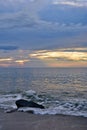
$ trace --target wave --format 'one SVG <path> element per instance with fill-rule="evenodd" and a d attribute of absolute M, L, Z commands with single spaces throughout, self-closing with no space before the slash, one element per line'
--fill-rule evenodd
<path fill-rule="evenodd" d="M 87 101 L 82 99 L 72 99 L 62 100 L 46 93 L 42 93 L 38 94 L 34 91 L 32 90 L 28 90 L 30 91 L 26 91 L 22 93 L 0 95 L 0 108 L 2 108 L 7 112 L 13 109 L 16 109 L 17 108 L 15 102 L 16 100 L 21 99 L 32 100 L 36 102 L 45 106 L 45 109 L 41 110 L 43 109 L 35 108 L 28 108 L 30 107 L 24 108 L 20 108 L 16 111 L 29 112 L 31 112 L 35 114 L 39 114 L 43 115 L 48 114 L 53 115 L 60 114 L 67 115 L 82 116 L 87 117 Z"/>

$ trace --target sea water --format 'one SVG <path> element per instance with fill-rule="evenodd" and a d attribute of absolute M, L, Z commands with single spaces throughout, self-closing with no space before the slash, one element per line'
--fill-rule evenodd
<path fill-rule="evenodd" d="M 0 68 L 0 108 L 3 108 L 4 110 L 8 110 L 16 108 L 15 101 L 19 99 L 25 99 L 29 101 L 31 100 L 36 102 L 45 106 L 45 109 L 41 110 L 42 109 L 32 108 L 20 108 L 19 111 L 27 111 L 31 110 L 36 114 L 54 114 L 52 115 L 59 114 L 69 115 L 82 116 L 87 117 L 87 68 Z"/>

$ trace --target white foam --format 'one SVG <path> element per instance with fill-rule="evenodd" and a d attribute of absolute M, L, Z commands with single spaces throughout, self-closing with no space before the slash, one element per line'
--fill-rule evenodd
<path fill-rule="evenodd" d="M 12 94 L 4 95 L 0 95 L 0 108 L 3 108 L 9 110 L 13 108 L 13 109 L 18 107 L 16 106 L 15 101 L 22 98 L 27 99 L 31 100 L 30 99 L 30 98 L 26 96 L 31 96 L 31 97 L 33 96 L 36 102 L 43 105 L 44 103 L 45 109 L 33 108 L 22 108 L 18 109 L 18 111 L 29 112 L 31 112 L 35 114 L 42 114 L 40 115 L 48 114 L 53 115 L 60 114 L 67 115 L 82 116 L 87 117 L 87 102 L 84 98 L 84 100 L 63 100 L 65 101 L 56 100 L 47 96 L 47 97 L 44 98 L 43 94 L 40 98 L 35 91 L 31 90 L 27 91 L 26 91 L 22 94 Z M 46 99 L 48 99 L 49 97 L 50 101 Z M 25 96 L 24 94 L 25 92 Z"/>
<path fill-rule="evenodd" d="M 22 95 L 20 94 L 8 94 L 10 95 L 6 94 L 8 95 L 0 95 L 0 108 L 7 109 L 12 108 L 16 108 L 16 106 L 15 101 L 22 98 Z"/>
<path fill-rule="evenodd" d="M 0 95 L 0 103 L 2 103 L 8 101 L 18 100 L 18 99 L 22 98 L 21 94 L 10 94 L 8 95 Z"/>
<path fill-rule="evenodd" d="M 33 90 L 29 90 L 24 92 L 25 94 L 30 96 L 35 95 L 36 95 L 36 92 Z"/>
<path fill-rule="evenodd" d="M 67 115 L 80 116 L 87 117 L 87 113 L 85 112 L 72 111 L 68 111 L 67 109 L 64 110 L 62 106 L 58 107 L 52 108 L 54 107 L 52 107 L 44 109 L 34 108 L 28 108 L 30 107 L 24 108 L 19 108 L 18 111 L 25 112 L 31 112 L 35 114 L 36 114 L 47 115 L 45 114 L 53 115 L 60 114 Z"/>

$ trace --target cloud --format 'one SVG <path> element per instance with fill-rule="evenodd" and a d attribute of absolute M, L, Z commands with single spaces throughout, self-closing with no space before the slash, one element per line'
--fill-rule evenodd
<path fill-rule="evenodd" d="M 32 30 L 30 29 L 37 29 L 35 30 L 44 29 L 45 27 L 46 31 L 48 29 L 50 31 L 57 31 L 61 30 L 61 31 L 65 30 L 66 32 L 66 30 L 75 29 L 79 29 L 86 28 L 86 26 L 79 22 L 75 24 L 74 22 L 69 23 L 69 24 L 57 22 L 52 22 L 51 20 L 49 21 L 44 20 L 39 16 L 39 12 L 42 10 L 45 10 L 46 7 L 50 7 L 48 6 L 51 5 L 52 1 L 50 0 L 43 0 L 45 1 L 39 0 L 1 0 L 0 3 L 4 6 L 4 13 L 1 13 L 0 16 L 0 29 L 28 29 Z M 53 0 L 54 5 L 56 1 L 61 3 L 61 1 Z M 8 8 L 9 10 L 11 7 L 11 11 L 10 11 L 7 13 Z M 5 6 L 8 7 L 7 10 L 5 9 Z M 12 8 L 14 11 L 14 12 L 12 12 Z M 65 2 L 67 1 L 65 0 L 64 0 Z M 73 1 L 72 1 L 72 2 L 76 3 Z M 24 7 L 21 7 L 22 6 Z M 6 13 L 5 11 L 6 10 Z M 16 13 L 15 11 L 16 10 Z"/>
<path fill-rule="evenodd" d="M 19 13 L 19 14 L 5 16 L 1 16 L 0 21 L 0 29 L 27 29 L 31 31 L 31 29 L 33 30 L 37 29 L 36 30 L 44 29 L 42 30 L 47 30 L 52 32 L 52 31 L 56 32 L 54 31 L 64 31 L 75 30 L 73 31 L 78 30 L 87 30 L 87 25 L 83 25 L 82 23 L 75 23 L 77 24 L 73 23 L 68 23 L 70 24 L 62 23 L 54 22 L 48 21 L 50 22 L 39 19 L 39 17 L 37 18 L 30 15 L 24 14 Z"/>
<path fill-rule="evenodd" d="M 41 10 L 48 4 L 50 0 L 43 0 L 45 1 L 39 0 L 4 0 L 2 1 L 2 0 L 0 1 L 0 5 L 1 9 L 3 7 L 3 9 L 2 9 L 4 12 L 5 13 L 0 13 L 0 28 L 2 29 L 6 29 L 13 28 L 11 29 L 18 28 L 32 28 L 39 25 L 43 25 L 44 23 L 44 21 L 40 20 L 38 13 Z"/>
<path fill-rule="evenodd" d="M 14 62 L 20 65 L 23 65 L 31 60 L 27 59 L 17 59 L 19 60 L 15 60 Z"/>
<path fill-rule="evenodd" d="M 80 7 L 86 7 L 87 5 L 87 1 L 85 0 L 53 0 L 53 4 L 58 5 L 56 4 L 66 5 Z"/>
<path fill-rule="evenodd" d="M 54 48 L 62 46 L 69 46 L 74 43 L 75 44 L 79 44 L 79 43 L 83 44 L 84 40 L 81 35 L 84 35 L 87 30 L 87 24 L 84 24 L 84 22 L 87 23 L 85 10 L 82 8 L 81 12 L 80 10 L 74 11 L 74 8 L 68 8 L 72 10 L 67 10 L 67 6 L 65 12 L 64 11 L 60 13 L 58 9 L 57 11 L 55 8 L 56 7 L 59 9 L 59 6 L 57 6 L 52 5 L 52 1 L 50 0 L 1 0 L 0 3 L 0 7 L 2 7 L 4 11 L 2 14 L 2 11 L 0 14 L 0 44 L 5 44 L 6 42 L 12 44 L 17 43 L 15 44 L 19 46 L 22 48 L 34 49 L 49 48 Z M 41 17 L 40 13 L 42 10 L 46 13 L 44 14 L 50 17 L 52 16 L 52 18 L 48 20 L 43 18 L 43 16 Z M 53 12 L 48 11 L 45 9 L 49 9 L 51 5 L 52 8 L 53 6 L 55 11 Z M 57 16 L 57 20 L 55 21 L 53 16 L 52 15 L 53 13 L 56 18 Z M 85 44 L 87 45 L 86 43 L 87 39 L 85 35 Z M 3 50 L 8 50 L 8 48 L 4 48 L 3 46 Z M 74 18 L 76 18 L 76 21 L 74 21 Z M 59 1 L 61 2 L 63 0 Z M 1 11 L 1 8 L 0 8 L 0 11 Z M 65 15 L 65 16 L 63 15 L 64 13 Z M 78 15 L 81 14 L 83 15 Z M 80 17 L 81 19 L 78 18 Z M 51 20 L 53 19 L 54 21 Z M 77 15 L 76 13 L 77 11 Z M 71 18 L 72 16 L 72 20 Z M 82 22 L 81 20 L 82 18 Z"/>
<path fill-rule="evenodd" d="M 10 11 L 8 12 L 11 13 L 12 11 L 17 12 L 15 11 L 21 12 L 19 11 L 24 12 L 31 11 L 27 13 L 31 13 L 29 14 L 34 13 L 36 12 L 37 14 L 37 11 L 41 10 L 44 6 L 48 4 L 50 0 L 43 0 L 45 1 L 39 0 L 0 0 L 1 9 L 3 7 L 4 8 L 4 12 L 8 10 Z M 10 8 L 12 10 L 9 10 Z"/>
<path fill-rule="evenodd" d="M 65 61 L 87 61 L 87 48 L 65 48 L 67 49 L 62 49 L 52 50 L 48 50 L 36 51 L 35 53 L 31 54 L 30 53 L 30 57 L 35 58 L 42 60 L 49 60 L 47 61 L 55 59 L 54 60 L 62 61 L 60 62 Z"/>
<path fill-rule="evenodd" d="M 0 50 L 0 66 L 4 67 L 8 67 L 9 66 L 13 67 L 16 66 L 14 67 L 21 66 L 25 66 L 26 64 L 30 62 L 29 55 L 28 57 L 29 51 L 28 50 L 24 51 L 26 50 L 16 50 L 12 51 L 14 50 L 9 50 L 5 52 L 6 51 Z"/>
<path fill-rule="evenodd" d="M 7 53 L 4 53 L 4 51 L 0 51 L 0 66 L 6 67 L 8 66 L 12 66 L 10 67 L 15 66 L 15 67 L 19 66 L 25 67 L 34 66 L 34 68 L 36 64 L 37 67 L 42 66 L 53 66 L 55 67 L 60 66 L 64 66 L 66 63 L 66 67 L 69 66 L 82 65 L 86 66 L 87 64 L 87 48 L 76 48 L 72 47 L 74 48 L 63 48 L 47 50 L 39 50 L 35 51 L 23 50 L 7 51 Z"/>
<path fill-rule="evenodd" d="M 5 58 L 0 58 L 0 62 L 8 62 L 13 60 L 13 58 L 9 57 Z"/>
<path fill-rule="evenodd" d="M 32 28 L 31 27 L 36 25 L 37 24 L 35 19 L 32 17 L 25 14 L 17 13 L 19 14 L 10 14 L 4 15 L 0 17 L 0 28 L 4 29 L 3 28 L 5 29 L 6 27 L 7 29 L 12 28 L 19 28 L 23 27 L 21 28 L 26 27 Z"/>
<path fill-rule="evenodd" d="M 47 65 L 47 66 L 52 67 L 86 67 L 87 65 L 87 48 L 59 48 L 61 49 L 43 50 L 35 51 L 29 55 L 30 57 L 31 58 L 35 60 L 36 59 L 37 59 L 41 61 Z"/>
<path fill-rule="evenodd" d="M 13 45 L 14 46 L 8 45 L 9 46 L 4 45 L 0 45 L 0 50 L 16 50 L 20 47 L 16 46 L 15 46 Z"/>
<path fill-rule="evenodd" d="M 14 6 L 17 5 L 15 6 L 23 4 L 24 5 L 28 3 L 26 2 L 34 2 L 36 0 L 0 0 L 0 4 L 4 6 L 9 6 L 9 5 L 13 6 L 12 5 Z"/>

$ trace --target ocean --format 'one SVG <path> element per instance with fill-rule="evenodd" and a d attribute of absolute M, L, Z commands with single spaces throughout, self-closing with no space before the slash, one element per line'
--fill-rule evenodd
<path fill-rule="evenodd" d="M 23 111 L 25 112 L 31 110 L 36 114 L 43 114 L 41 115 L 48 114 L 54 115 L 59 114 L 67 115 L 82 116 L 87 117 L 87 68 L 0 68 L 0 108 L 5 109 L 3 110 L 8 110 L 16 108 L 15 101 L 19 99 L 25 99 L 29 101 L 31 100 L 36 102 L 45 106 L 45 109 L 33 108 L 21 108 L 17 111 Z"/>

